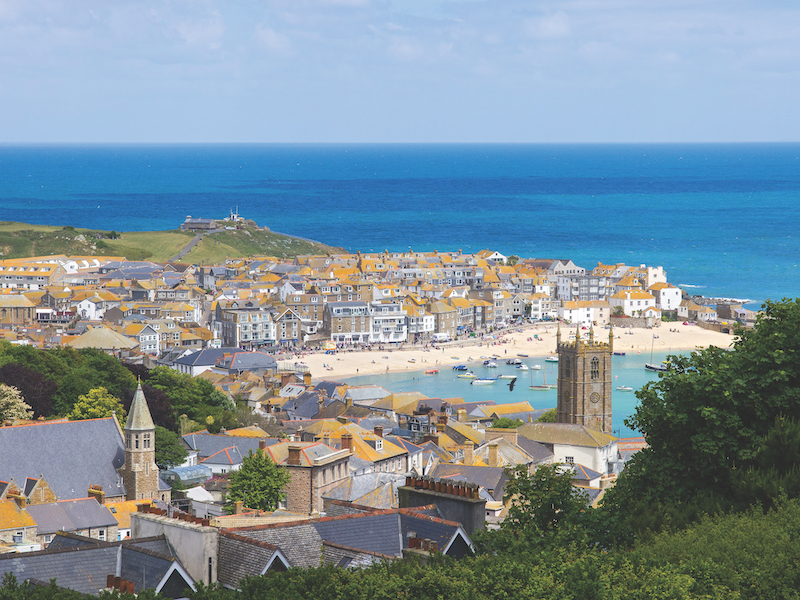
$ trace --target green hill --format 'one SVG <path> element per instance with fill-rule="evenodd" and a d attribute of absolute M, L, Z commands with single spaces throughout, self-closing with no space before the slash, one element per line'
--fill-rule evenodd
<path fill-rule="evenodd" d="M 33 225 L 15 222 L 0 222 L 0 259 L 60 254 L 71 256 L 123 256 L 131 260 L 148 260 L 163 262 L 175 258 L 193 239 L 196 233 L 177 230 L 144 232 L 126 232 L 120 235 L 116 232 L 81 228 Z M 179 261 L 200 264 L 212 264 L 222 262 L 227 258 L 232 258 L 264 255 L 286 258 L 307 254 L 327 254 L 344 251 L 320 243 L 275 233 L 251 225 L 242 228 L 204 234 L 198 243 Z"/>

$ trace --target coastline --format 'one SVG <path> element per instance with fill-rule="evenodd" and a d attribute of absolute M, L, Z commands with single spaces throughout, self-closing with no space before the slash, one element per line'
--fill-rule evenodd
<path fill-rule="evenodd" d="M 512 328 L 496 334 L 498 338 L 482 342 L 476 339 L 450 342 L 426 350 L 421 346 L 406 345 L 400 349 L 396 348 L 380 350 L 354 351 L 340 351 L 335 354 L 305 354 L 296 360 L 308 366 L 314 381 L 329 380 L 340 380 L 356 376 L 452 367 L 457 364 L 468 364 L 496 355 L 502 360 L 524 354 L 537 359 L 555 354 L 557 325 L 553 323 L 539 323 L 527 326 L 520 332 Z M 634 328 L 614 331 L 614 352 L 649 354 L 652 346 L 656 351 L 680 353 L 710 346 L 727 348 L 734 342 L 735 336 L 704 329 L 696 326 L 665 322 L 657 329 Z M 575 332 L 575 326 L 561 325 L 562 336 L 567 337 Z M 608 337 L 608 329 L 595 330 L 597 338 L 606 341 Z M 583 330 L 580 335 L 588 337 L 589 331 Z"/>

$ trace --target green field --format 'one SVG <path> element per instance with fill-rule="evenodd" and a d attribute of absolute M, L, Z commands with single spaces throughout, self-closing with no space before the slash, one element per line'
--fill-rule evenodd
<path fill-rule="evenodd" d="M 21 258 L 57 254 L 72 256 L 121 256 L 131 260 L 151 260 L 157 262 L 165 262 L 176 256 L 195 237 L 194 233 L 177 230 L 145 232 L 127 232 L 119 238 L 114 232 L 67 227 L 33 225 L 11 222 L 0 222 L 0 258 Z M 281 257 L 291 257 L 307 254 L 326 254 L 343 250 L 322 244 L 309 242 L 252 227 L 206 234 L 197 246 L 180 261 L 196 264 L 214 264 L 222 262 L 226 259 L 262 255 Z"/>

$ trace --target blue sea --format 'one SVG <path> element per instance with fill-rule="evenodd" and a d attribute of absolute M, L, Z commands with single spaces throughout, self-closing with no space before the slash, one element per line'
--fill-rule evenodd
<path fill-rule="evenodd" d="M 187 215 L 220 218 L 233 210 L 275 230 L 317 240 L 354 251 L 460 249 L 467 253 L 488 248 L 525 257 L 570 258 L 587 269 L 600 262 L 664 266 L 671 282 L 704 295 L 747 298 L 756 306 L 766 298 L 797 297 L 800 252 L 800 144 L 557 145 L 409 145 L 0 145 L 0 220 L 132 231 L 177 228 Z"/>
<path fill-rule="evenodd" d="M 490 386 L 473 386 L 468 379 L 459 379 L 456 372 L 449 367 L 441 367 L 437 375 L 425 375 L 423 370 L 412 370 L 396 373 L 382 373 L 349 378 L 344 381 L 351 385 L 379 385 L 392 392 L 418 391 L 430 398 L 463 398 L 463 402 L 488 402 L 507 403 L 528 401 L 534 409 L 553 409 L 557 403 L 557 393 L 555 389 L 546 391 L 532 390 L 528 386 L 544 383 L 557 383 L 558 364 L 544 361 L 546 354 L 523 359 L 525 364 L 542 366 L 542 370 L 519 371 L 514 367 L 505 364 L 506 358 L 515 356 L 512 349 L 507 356 L 501 353 L 496 370 L 482 367 L 482 359 L 468 365 L 476 376 L 514 375 L 518 378 L 512 392 L 509 387 L 509 380 L 501 380 Z M 617 437 L 634 437 L 641 434 L 625 425 L 624 420 L 632 416 L 638 401 L 634 393 L 647 383 L 658 379 L 658 373 L 647 371 L 643 363 L 652 361 L 649 352 L 641 354 L 634 352 L 624 356 L 612 356 L 612 410 L 612 428 Z M 656 365 L 675 352 L 661 350 L 652 354 L 652 360 Z M 632 387 L 634 392 L 616 390 L 620 386 Z M 473 358 L 477 359 L 481 349 L 476 347 Z M 615 347 L 622 347 L 624 334 Z M 484 348 L 484 352 L 490 353 L 496 349 Z"/>

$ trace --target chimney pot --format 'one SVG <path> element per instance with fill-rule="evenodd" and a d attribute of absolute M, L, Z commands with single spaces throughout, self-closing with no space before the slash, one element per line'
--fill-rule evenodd
<path fill-rule="evenodd" d="M 374 427 L 374 434 L 379 437 L 383 437 L 383 427 L 378 425 L 377 425 L 375 426 Z"/>
<path fill-rule="evenodd" d="M 346 433 L 341 436 L 341 449 L 345 450 L 352 451 L 352 443 L 353 439 L 351 434 Z"/>
<path fill-rule="evenodd" d="M 108 573 L 107 578 L 106 588 L 113 589 L 114 587 L 114 583 L 115 577 L 113 574 L 109 574 Z"/>
<path fill-rule="evenodd" d="M 260 439 L 259 442 L 259 447 L 258 445 L 259 450 L 265 450 L 267 446 L 266 444 L 266 440 L 262 439 Z"/>
<path fill-rule="evenodd" d="M 115 576 L 114 579 L 113 588 L 119 590 L 121 585 L 122 580 L 120 576 Z"/>

